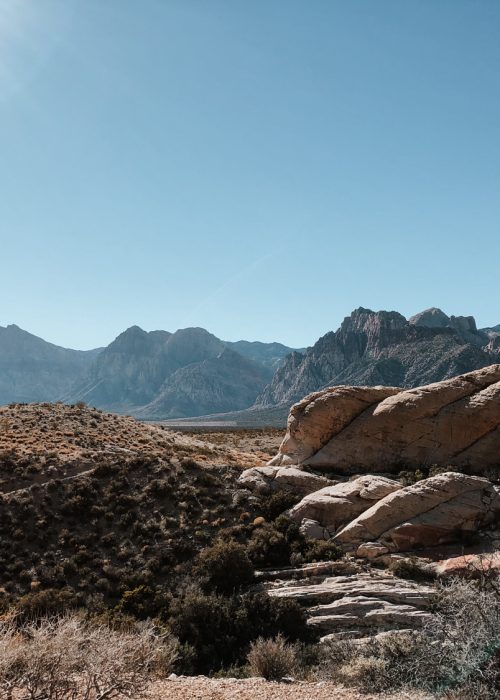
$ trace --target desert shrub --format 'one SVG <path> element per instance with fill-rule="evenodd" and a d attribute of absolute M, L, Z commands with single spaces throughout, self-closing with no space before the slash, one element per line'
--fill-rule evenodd
<path fill-rule="evenodd" d="M 339 649 L 335 643 L 324 646 L 319 671 L 320 675 L 347 685 L 353 685 L 365 690 L 384 690 L 411 687 L 433 692 L 444 691 L 468 692 L 468 689 L 486 685 L 488 692 L 500 692 L 500 589 L 496 584 L 482 587 L 473 582 L 455 579 L 448 585 L 438 587 L 432 618 L 423 632 L 407 632 L 387 634 L 362 646 L 350 646 L 347 654 L 345 644 Z"/>
<path fill-rule="evenodd" d="M 165 600 L 163 596 L 159 595 L 149 586 L 142 584 L 132 589 L 128 589 L 124 591 L 118 603 L 114 609 L 114 612 L 128 616 L 132 616 L 138 619 L 143 620 L 157 616 L 165 604 Z"/>
<path fill-rule="evenodd" d="M 272 639 L 265 639 L 260 637 L 251 644 L 247 659 L 251 674 L 256 676 L 263 677 L 267 680 L 280 680 L 284 677 L 293 675 L 298 665 L 298 652 L 297 645 L 287 643 L 283 635 L 279 635 Z"/>
<path fill-rule="evenodd" d="M 82 604 L 82 599 L 78 597 L 75 593 L 67 589 L 48 589 L 36 591 L 27 594 L 18 599 L 15 606 L 17 617 L 20 622 L 35 621 L 40 618 L 55 616 L 60 615 L 78 607 Z"/>
<path fill-rule="evenodd" d="M 212 590 L 224 594 L 230 594 L 251 583 L 254 577 L 254 570 L 244 547 L 232 541 L 227 542 L 220 540 L 213 545 L 202 550 L 194 567 L 194 573 L 201 579 L 203 587 L 207 590 Z"/>
<path fill-rule="evenodd" d="M 407 557 L 399 559 L 395 559 L 390 562 L 388 568 L 396 577 L 418 581 L 432 581 L 436 579 L 436 575 L 431 568 L 422 563 L 415 557 Z"/>
<path fill-rule="evenodd" d="M 302 561 L 307 563 L 310 562 L 327 561 L 331 560 L 334 561 L 342 558 L 344 553 L 341 547 L 330 540 L 321 540 L 311 539 L 306 541 L 306 545 L 302 554 Z"/>
<path fill-rule="evenodd" d="M 151 625 L 145 625 L 130 632 L 117 631 L 103 626 L 86 625 L 76 616 L 58 618 L 44 618 L 36 623 L 27 623 L 19 630 L 6 623 L 0 624 L 0 687 L 9 697 L 17 691 L 24 697 L 52 700 L 96 700 L 111 699 L 121 696 L 138 698 L 142 696 L 150 677 L 167 674 L 172 670 L 178 654 L 178 643 L 171 637 L 158 635 Z"/>
<path fill-rule="evenodd" d="M 260 508 L 263 515 L 267 520 L 272 521 L 296 504 L 299 500 L 296 495 L 289 491 L 280 490 L 266 497 L 261 498 Z"/>
<path fill-rule="evenodd" d="M 306 622 L 304 612 L 295 601 L 272 598 L 264 593 L 248 595 L 235 595 L 227 597 L 214 594 L 206 594 L 199 590 L 189 589 L 181 597 L 172 599 L 168 612 L 168 626 L 179 640 L 190 652 L 188 662 L 182 665 L 181 670 L 185 672 L 206 674 L 235 665 L 243 665 L 251 642 L 260 637 L 269 638 L 274 637 L 281 633 L 288 641 L 311 641 L 312 633 Z"/>
<path fill-rule="evenodd" d="M 285 535 L 281 532 L 273 525 L 269 523 L 264 523 L 255 529 L 248 543 L 248 555 L 253 564 L 258 567 L 287 566 L 290 562 L 290 558 L 292 551 L 291 547 Z"/>

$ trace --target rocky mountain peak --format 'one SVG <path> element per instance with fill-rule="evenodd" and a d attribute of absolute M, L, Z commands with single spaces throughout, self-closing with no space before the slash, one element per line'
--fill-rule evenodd
<path fill-rule="evenodd" d="M 441 328 L 448 327 L 450 323 L 450 318 L 440 309 L 435 307 L 431 307 L 411 317 L 408 322 L 412 325 L 433 328 Z"/>

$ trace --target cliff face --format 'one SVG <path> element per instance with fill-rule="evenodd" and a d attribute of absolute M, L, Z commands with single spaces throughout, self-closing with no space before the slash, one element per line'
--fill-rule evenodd
<path fill-rule="evenodd" d="M 91 367 L 88 376 L 71 398 L 73 402 L 78 400 L 109 410 L 131 413 L 141 418 L 176 418 L 239 410 L 249 407 L 274 374 L 269 365 L 278 361 L 286 348 L 277 344 L 251 343 L 244 341 L 228 344 L 201 328 L 189 328 L 170 333 L 163 331 L 146 332 L 135 325 L 117 337 L 99 356 Z M 263 358 L 260 362 L 244 357 L 243 353 Z M 236 352 L 230 347 L 242 348 L 243 352 Z"/>
<path fill-rule="evenodd" d="M 500 350 L 495 334 L 478 330 L 472 317 L 449 317 L 438 309 L 430 309 L 407 320 L 400 313 L 383 311 L 375 312 L 360 307 L 346 318 L 337 331 L 328 333 L 302 356 L 290 355 L 268 385 L 256 400 L 256 405 L 264 406 L 294 403 L 310 392 L 329 386 L 346 384 L 374 386 L 379 385 L 413 387 L 442 380 L 489 365 L 500 358 Z"/>

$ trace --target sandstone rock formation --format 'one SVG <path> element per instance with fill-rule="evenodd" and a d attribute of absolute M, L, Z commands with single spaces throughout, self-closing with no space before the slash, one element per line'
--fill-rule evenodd
<path fill-rule="evenodd" d="M 320 576 L 320 581 L 277 581 L 267 584 L 268 593 L 272 596 L 297 600 L 305 607 L 309 624 L 320 632 L 323 639 L 347 636 L 352 637 L 363 637 L 376 634 L 385 630 L 409 629 L 422 627 L 431 619 L 429 609 L 435 590 L 428 586 L 405 580 L 395 578 L 389 574 L 374 570 L 369 573 L 359 573 L 343 576 Z"/>
<path fill-rule="evenodd" d="M 303 462 L 316 453 L 329 442 L 332 436 L 339 433 L 368 408 L 386 398 L 399 392 L 401 390 L 387 387 L 348 387 L 340 386 L 312 394 L 306 397 L 291 408 L 287 425 L 287 432 L 278 455 L 269 463 L 278 465 L 295 464 Z"/>
<path fill-rule="evenodd" d="M 500 466 L 500 364 L 491 366 L 441 382 L 413 389 L 403 390 L 387 388 L 339 387 L 312 394 L 293 407 L 290 413 L 287 433 L 277 456 L 272 460 L 272 464 L 304 464 L 319 469 L 340 473 L 397 472 L 404 468 L 418 468 L 435 464 L 454 466 L 478 473 L 485 469 Z"/>
<path fill-rule="evenodd" d="M 306 496 L 290 510 L 290 518 L 301 524 L 303 520 L 314 521 L 331 535 L 335 534 L 339 527 L 354 519 L 363 512 L 368 509 L 376 502 L 401 488 L 400 483 L 378 475 L 366 475 L 354 480 L 327 486 Z M 318 536 L 319 530 L 313 528 L 311 523 L 308 530 L 303 532 L 307 536 Z"/>
<path fill-rule="evenodd" d="M 290 491 L 301 496 L 320 490 L 325 486 L 338 482 L 334 482 L 324 477 L 318 476 L 296 468 L 290 467 L 283 468 L 274 466 L 265 466 L 263 467 L 257 467 L 245 470 L 241 475 L 238 480 L 239 485 L 262 494 L 270 493 L 274 491 Z"/>
<path fill-rule="evenodd" d="M 360 544 L 378 542 L 392 552 L 404 551 L 456 541 L 462 533 L 475 531 L 480 527 L 493 522 L 500 514 L 500 494 L 492 484 L 486 479 L 454 472 L 447 472 L 398 490 L 386 496 L 351 522 L 335 536 L 335 540 L 348 550 L 357 550 L 361 555 Z"/>

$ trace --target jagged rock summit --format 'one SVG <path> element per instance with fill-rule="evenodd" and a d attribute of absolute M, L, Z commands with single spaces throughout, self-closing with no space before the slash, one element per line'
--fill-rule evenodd
<path fill-rule="evenodd" d="M 278 369 L 269 385 L 257 397 L 255 406 L 290 405 L 311 392 L 338 385 L 375 386 L 379 385 L 411 388 L 445 379 L 489 365 L 500 360 L 500 341 L 494 328 L 478 330 L 473 316 L 449 316 L 439 309 L 431 308 L 408 319 L 396 311 L 374 311 L 364 308 L 358 308 L 345 318 L 338 330 L 327 333 L 303 354 L 296 353 L 290 354 Z"/>
<path fill-rule="evenodd" d="M 453 466 L 475 473 L 480 473 L 489 468 L 500 467 L 500 363 L 447 380 L 408 390 L 382 387 L 335 387 L 311 394 L 292 407 L 288 421 L 287 432 L 277 456 L 271 461 L 272 465 L 307 465 L 320 470 L 346 474 L 398 472 L 402 469 L 434 465 Z"/>

